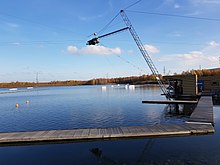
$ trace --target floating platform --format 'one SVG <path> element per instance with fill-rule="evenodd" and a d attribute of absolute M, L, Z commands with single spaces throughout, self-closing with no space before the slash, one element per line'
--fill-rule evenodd
<path fill-rule="evenodd" d="M 149 125 L 143 126 L 120 127 L 112 128 L 93 128 L 83 129 L 61 130 L 35 131 L 29 132 L 4 132 L 0 133 L 0 146 L 9 145 L 17 145 L 19 144 L 24 145 L 36 143 L 55 143 L 65 141 L 77 141 L 100 140 L 111 139 L 128 138 L 149 137 L 172 136 L 179 136 L 194 135 L 214 133 L 214 129 L 213 124 L 214 123 L 213 116 L 213 110 L 212 97 L 202 96 L 199 101 L 197 106 L 187 122 L 182 124 Z"/>
<path fill-rule="evenodd" d="M 44 142 L 48 143 L 48 142 L 71 141 L 81 141 L 94 140 L 118 138 L 127 138 L 148 137 L 171 136 L 190 135 L 203 134 L 214 133 L 214 127 L 210 124 L 197 124 L 186 123 L 178 125 L 174 124 L 160 125 L 146 126 L 128 127 L 106 128 L 84 129 L 62 130 L 39 131 L 27 132 L 18 132 L 4 133 L 0 133 L 0 145 L 10 145 L 18 143 L 27 144 L 39 142 Z"/>
<path fill-rule="evenodd" d="M 199 101 L 194 101 L 180 100 L 148 100 L 146 101 L 142 101 L 142 103 L 157 104 L 197 104 L 198 102 Z"/>

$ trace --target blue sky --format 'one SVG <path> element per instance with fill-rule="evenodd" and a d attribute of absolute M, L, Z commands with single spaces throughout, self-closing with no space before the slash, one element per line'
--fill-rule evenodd
<path fill-rule="evenodd" d="M 147 74 L 151 73 L 130 34 L 128 31 L 117 34 L 101 39 L 100 45 L 96 47 L 92 47 L 86 46 L 86 41 L 92 38 L 92 34 L 95 32 L 100 35 L 125 27 L 125 25 L 120 15 L 103 31 L 99 33 L 121 9 L 124 9 L 138 0 L 92 0 L 94 1 L 83 0 L 1 0 L 0 5 L 0 82 L 23 81 L 35 81 L 37 72 L 39 75 L 39 81 L 72 80 L 70 79 L 83 80 L 102 77 L 116 77 Z M 159 72 L 163 74 L 165 66 L 165 74 L 181 73 L 182 71 L 203 68 L 214 68 L 220 66 L 220 19 L 220 0 L 142 0 L 137 4 L 125 10 L 125 11 L 150 55 Z M 154 13 L 178 15 L 190 17 L 209 18 L 218 20 L 193 19 L 167 16 L 148 13 Z M 141 11 L 146 13 L 137 13 Z"/>

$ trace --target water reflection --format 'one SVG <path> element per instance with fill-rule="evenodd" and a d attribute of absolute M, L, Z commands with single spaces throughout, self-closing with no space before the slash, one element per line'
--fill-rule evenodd
<path fill-rule="evenodd" d="M 124 165 L 127 163 L 125 162 L 121 162 L 118 160 L 116 160 L 105 154 L 103 150 L 99 148 L 93 148 L 89 151 L 97 158 L 97 162 L 102 165 Z M 144 146 L 143 150 L 141 151 L 139 157 L 138 155 L 136 162 L 132 165 L 141 165 L 147 162 L 149 153 L 150 153 L 153 147 L 154 143 L 156 139 L 149 139 L 148 141 L 147 139 L 147 143 Z"/>
<path fill-rule="evenodd" d="M 177 115 L 190 116 L 194 109 L 195 109 L 196 105 L 194 104 L 171 104 L 167 105 L 164 109 L 164 110 L 166 114 L 175 116 Z"/>
<path fill-rule="evenodd" d="M 102 150 L 98 148 L 93 148 L 90 150 L 92 154 L 96 157 L 99 164 L 104 165 L 124 165 L 124 163 L 119 163 L 118 161 L 114 160 L 109 157 L 105 155 L 104 154 Z"/>
<path fill-rule="evenodd" d="M 170 104 L 165 106 L 162 114 L 160 119 L 161 123 L 182 123 L 186 121 L 192 113 L 196 106 L 195 104 Z"/>

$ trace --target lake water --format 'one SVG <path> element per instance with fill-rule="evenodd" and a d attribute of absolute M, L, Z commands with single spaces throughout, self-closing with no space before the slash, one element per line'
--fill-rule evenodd
<path fill-rule="evenodd" d="M 160 93 L 160 89 L 156 86 L 137 87 L 129 90 L 122 86 L 107 86 L 106 89 L 101 86 L 56 87 L 39 88 L 39 91 L 8 93 L 8 89 L 0 89 L 0 132 L 21 131 L 59 129 L 98 127 L 131 126 L 171 122 L 183 122 L 188 116 L 169 114 L 165 105 L 158 105 L 142 104 L 141 100 L 166 99 Z M 195 136 L 164 138 L 150 138 L 122 140 L 102 141 L 75 143 L 21 146 L 0 147 L 0 164 L 73 164 L 87 165 L 94 164 L 124 164 L 128 165 L 139 164 L 220 164 L 220 143 L 219 139 L 220 121 L 220 106 L 214 106 L 215 129 L 216 131 L 214 135 Z M 99 148 L 102 153 L 100 157 L 90 151 L 95 148 Z M 14 107 L 16 103 L 20 104 L 18 108 Z M 27 99 L 30 104 L 25 104 Z M 27 89 L 17 89 L 21 91 Z"/>
<path fill-rule="evenodd" d="M 85 86 L 63 87 L 47 87 L 28 90 L 26 89 L 19 89 L 10 93 L 9 89 L 2 89 L 0 92 L 0 123 L 1 121 L 0 130 L 1 132 L 16 131 L 26 131 L 41 130 L 62 129 L 83 128 L 98 127 L 106 127 L 129 126 L 151 124 L 166 122 L 170 120 L 169 116 L 164 116 L 165 106 L 163 105 L 158 105 L 142 104 L 141 100 L 158 99 L 165 99 L 165 97 L 160 95 L 160 89 L 156 86 L 138 86 L 134 89 L 125 88 L 125 85 L 115 86 L 108 85 L 110 86 Z M 171 121 L 181 121 L 182 118 L 177 119 Z M 25 104 L 27 100 L 30 104 Z M 18 104 L 18 109 L 14 106 Z"/>

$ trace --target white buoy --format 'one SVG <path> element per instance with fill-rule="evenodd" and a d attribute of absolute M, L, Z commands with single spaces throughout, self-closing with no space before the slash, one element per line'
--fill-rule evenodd
<path fill-rule="evenodd" d="M 16 88 L 12 88 L 8 90 L 12 91 L 16 91 L 18 89 Z"/>
<path fill-rule="evenodd" d="M 106 91 L 107 87 L 106 86 L 102 86 L 102 90 L 105 91 Z"/>
<path fill-rule="evenodd" d="M 129 89 L 132 90 L 136 89 L 135 88 L 135 85 L 129 85 Z"/>

